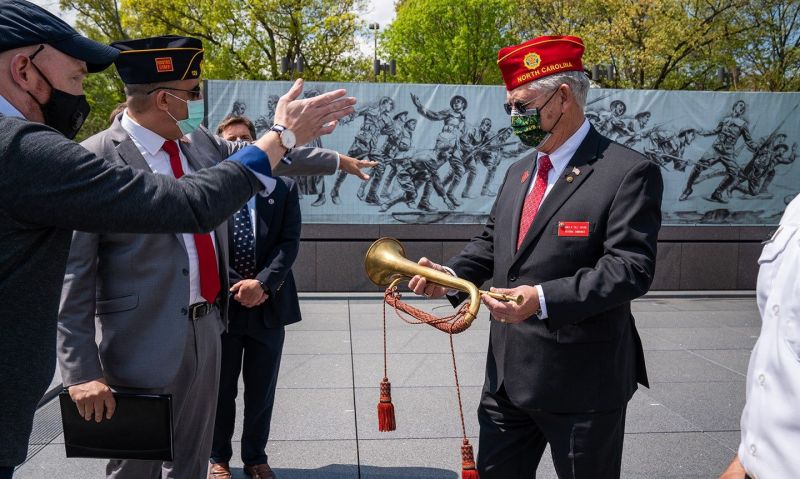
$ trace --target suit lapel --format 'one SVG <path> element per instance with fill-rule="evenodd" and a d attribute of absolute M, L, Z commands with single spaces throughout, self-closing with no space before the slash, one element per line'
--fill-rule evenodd
<path fill-rule="evenodd" d="M 593 169 L 591 164 L 596 157 L 598 149 L 599 135 L 592 127 L 584 140 L 578 148 L 548 194 L 544 199 L 522 244 L 515 254 L 513 260 L 517 260 L 522 252 L 531 246 L 542 233 L 551 219 L 559 209 L 590 175 Z M 579 168 L 581 174 L 577 175 L 572 174 L 573 167 Z M 566 181 L 567 176 L 574 178 L 571 182 Z"/>
<path fill-rule="evenodd" d="M 519 233 L 521 214 L 525 199 L 531 183 L 533 180 L 533 171 L 537 156 L 535 149 L 522 163 L 524 169 L 515 174 L 515 177 L 509 178 L 509 181 L 513 181 L 515 185 L 519 185 L 516 195 L 513 208 L 512 237 L 516 243 Z M 527 177 L 525 176 L 527 172 Z"/>
<path fill-rule="evenodd" d="M 264 243 L 263 241 L 259 241 L 260 238 L 269 234 L 269 225 L 272 224 L 272 219 L 274 214 L 276 199 L 278 194 L 276 185 L 276 191 L 273 191 L 271 195 L 266 198 L 259 196 L 256 197 L 256 229 L 255 233 L 256 253 L 256 257 L 260 259 L 261 250 L 259 251 L 258 245 Z"/>
<path fill-rule="evenodd" d="M 121 160 L 125 163 L 134 168 L 152 173 L 151 169 L 131 138 L 122 126 L 120 120 L 121 116 L 117 116 L 109 131 L 112 140 L 116 146 L 116 151 Z"/>
<path fill-rule="evenodd" d="M 220 273 L 222 287 L 225 288 L 228 286 L 228 261 L 229 257 L 228 242 L 228 221 L 221 223 L 214 231 L 216 244 L 216 252 L 218 265 L 218 269 Z M 227 291 L 223 291 L 223 294 L 227 294 Z"/>
<path fill-rule="evenodd" d="M 190 142 L 182 139 L 179 143 L 181 150 L 186 157 L 189 165 L 194 172 L 210 166 L 212 165 L 204 161 L 204 157 L 199 148 L 197 148 L 194 142 Z"/>

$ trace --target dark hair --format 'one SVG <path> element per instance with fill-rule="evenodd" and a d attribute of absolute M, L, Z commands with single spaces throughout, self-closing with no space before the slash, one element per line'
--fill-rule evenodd
<path fill-rule="evenodd" d="M 124 111 L 127 106 L 127 102 L 122 102 L 117 104 L 110 114 L 109 119 L 109 124 L 113 124 L 114 121 L 119 114 Z"/>
<path fill-rule="evenodd" d="M 234 125 L 241 124 L 246 126 L 250 132 L 252 139 L 257 140 L 255 127 L 252 121 L 248 118 L 244 116 L 232 115 L 227 115 L 219 124 L 216 131 L 217 135 L 221 135 L 224 130 L 230 126 Z"/>

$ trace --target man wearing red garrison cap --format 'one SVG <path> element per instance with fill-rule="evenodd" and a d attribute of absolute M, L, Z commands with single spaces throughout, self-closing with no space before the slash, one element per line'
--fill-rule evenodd
<path fill-rule="evenodd" d="M 419 262 L 479 284 L 490 280 L 496 291 L 524 297 L 520 305 L 482 297 L 492 316 L 485 382 L 479 409 L 480 439 L 478 466 L 481 479 L 527 479 L 534 477 L 545 447 L 549 443 L 558 478 L 601 479 L 620 477 L 626 407 L 638 384 L 648 385 L 642 346 L 631 312 L 631 301 L 645 294 L 653 281 L 663 185 L 659 168 L 641 155 L 599 134 L 583 116 L 589 82 L 580 60 L 585 47 L 580 38 L 569 36 L 545 36 L 499 50 L 498 61 L 508 92 L 506 106 L 512 129 L 533 151 L 510 167 L 483 231 L 442 267 L 424 258 Z M 444 296 L 446 290 L 417 276 L 408 285 L 417 293 L 432 297 Z M 454 305 L 464 299 L 460 294 L 449 296 Z"/>

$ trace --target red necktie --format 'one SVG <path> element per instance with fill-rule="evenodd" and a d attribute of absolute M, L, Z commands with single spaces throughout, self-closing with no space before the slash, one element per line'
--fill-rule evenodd
<path fill-rule="evenodd" d="M 517 244 L 517 250 L 520 247 L 533 221 L 540 206 L 547 187 L 547 177 L 549 172 L 553 167 L 548 155 L 540 157 L 533 188 L 525 199 L 520 221 L 520 226 Z"/>
<path fill-rule="evenodd" d="M 216 254 L 210 233 L 203 234 L 194 234 L 194 240 L 198 258 L 200 282 L 200 290 L 201 296 L 211 303 L 215 301 L 219 293 L 221 287 Z M 171 167 L 175 178 L 181 178 L 184 174 L 180 159 L 178 144 L 174 141 L 167 140 L 161 148 L 168 153 Z"/>

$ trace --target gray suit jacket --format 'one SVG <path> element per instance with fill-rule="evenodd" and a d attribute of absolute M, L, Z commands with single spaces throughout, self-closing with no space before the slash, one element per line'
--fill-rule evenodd
<path fill-rule="evenodd" d="M 189 320 L 187 314 L 189 295 L 189 266 L 182 234 L 104 234 L 74 232 L 61 299 L 58 327 L 58 357 L 64 385 L 68 386 L 103 377 L 112 385 L 142 388 L 162 388 L 172 381 L 182 359 Z M 85 141 L 83 146 L 109 161 L 149 171 L 147 163 L 118 120 L 109 129 Z M 246 144 L 225 142 L 202 128 L 179 145 L 194 171 L 213 166 Z M 291 166 L 276 167 L 276 174 L 332 174 L 336 169 L 336 153 L 329 150 L 313 149 L 297 149 Z M 214 230 L 222 289 L 220 308 L 224 322 L 226 318 L 228 280 L 227 273 L 228 254 L 227 225 L 223 223 Z"/>

